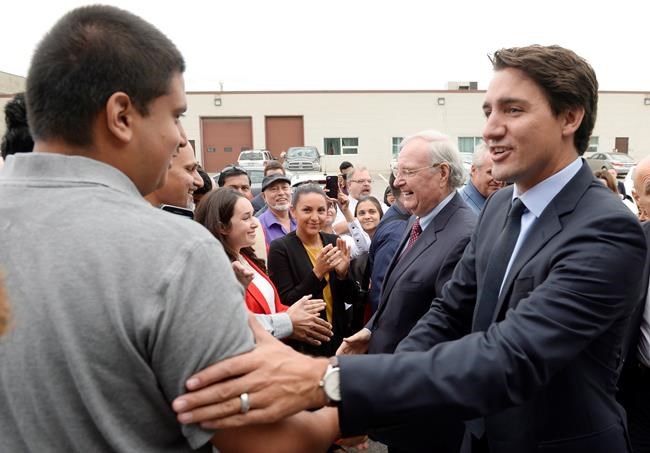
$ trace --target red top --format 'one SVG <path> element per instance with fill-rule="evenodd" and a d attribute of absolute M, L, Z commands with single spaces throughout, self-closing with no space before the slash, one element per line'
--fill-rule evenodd
<path fill-rule="evenodd" d="M 251 282 L 246 289 L 245 300 L 248 309 L 255 314 L 272 314 L 268 304 L 264 296 L 253 282 Z M 249 259 L 245 256 L 242 255 L 249 265 L 255 269 L 263 278 L 267 280 L 272 287 L 274 292 L 275 313 L 279 313 L 287 311 L 288 307 L 282 304 L 275 286 L 266 274 Z"/>

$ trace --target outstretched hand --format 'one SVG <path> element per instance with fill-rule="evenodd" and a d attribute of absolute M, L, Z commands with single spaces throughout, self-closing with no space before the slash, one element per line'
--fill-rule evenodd
<path fill-rule="evenodd" d="M 343 339 L 342 343 L 336 351 L 336 355 L 344 355 L 365 354 L 368 350 L 371 333 L 367 328 L 362 328 L 361 330 L 349 337 Z"/>
<path fill-rule="evenodd" d="M 287 312 L 292 322 L 293 328 L 293 332 L 291 338 L 317 346 L 324 342 L 329 342 L 331 337 L 333 336 L 332 325 L 318 315 L 326 306 L 325 302 L 321 299 L 311 299 L 311 295 L 305 295 L 290 307 Z"/>
<path fill-rule="evenodd" d="M 319 386 L 320 379 L 324 374 L 329 361 L 325 358 L 313 358 L 300 354 L 274 338 L 251 316 L 248 322 L 255 336 L 256 346 L 253 351 L 218 362 L 192 376 L 185 384 L 190 392 L 175 399 L 171 407 L 178 413 L 178 419 L 182 424 L 198 423 L 206 429 L 231 428 L 253 424 L 274 422 L 305 409 L 320 407 L 325 405 L 327 401 L 324 393 Z M 241 413 L 240 395 L 248 393 L 250 409 L 247 413 Z"/>

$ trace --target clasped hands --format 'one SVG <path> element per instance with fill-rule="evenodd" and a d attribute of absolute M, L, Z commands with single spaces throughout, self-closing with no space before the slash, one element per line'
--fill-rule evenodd
<path fill-rule="evenodd" d="M 336 246 L 329 244 L 322 248 L 317 257 L 313 270 L 316 276 L 320 279 L 330 271 L 335 270 L 338 278 L 342 279 L 346 278 L 350 262 L 350 252 L 348 247 L 344 240 L 337 237 Z"/>

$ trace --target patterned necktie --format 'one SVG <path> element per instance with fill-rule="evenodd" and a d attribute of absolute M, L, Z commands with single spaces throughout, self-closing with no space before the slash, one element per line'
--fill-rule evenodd
<path fill-rule="evenodd" d="M 520 233 L 521 225 L 521 217 L 527 207 L 517 197 L 512 203 L 505 226 L 495 244 L 489 258 L 486 271 L 481 295 L 477 303 L 477 311 L 473 331 L 485 331 L 489 326 L 495 310 L 507 268 L 509 262 Z"/>
<path fill-rule="evenodd" d="M 415 221 L 412 226 L 408 242 L 406 247 L 403 253 L 402 252 L 402 256 L 406 254 L 410 249 L 418 238 L 422 232 L 422 229 L 420 225 L 419 218 L 416 218 Z"/>

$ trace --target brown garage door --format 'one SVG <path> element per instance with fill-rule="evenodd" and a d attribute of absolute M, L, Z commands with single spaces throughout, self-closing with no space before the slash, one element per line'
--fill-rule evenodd
<path fill-rule="evenodd" d="M 282 151 L 286 151 L 289 147 L 296 146 L 304 146 L 304 141 L 303 116 L 267 116 L 265 119 L 265 129 L 266 147 L 277 159 Z"/>
<path fill-rule="evenodd" d="M 204 169 L 208 172 L 218 172 L 225 166 L 236 162 L 241 151 L 248 149 L 252 149 L 252 117 L 219 117 L 217 118 L 201 118 L 202 150 L 202 160 Z"/>

